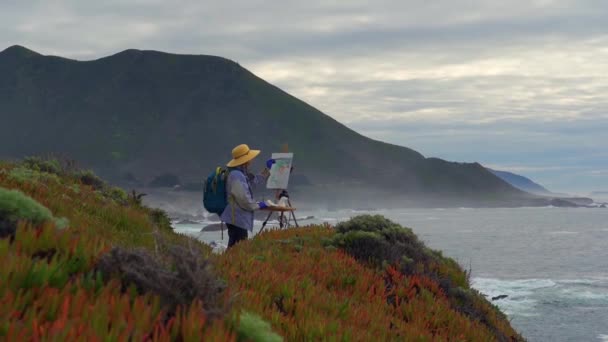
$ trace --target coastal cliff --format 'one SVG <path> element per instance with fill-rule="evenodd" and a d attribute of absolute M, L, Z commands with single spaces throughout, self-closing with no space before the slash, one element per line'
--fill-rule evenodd
<path fill-rule="evenodd" d="M 265 232 L 219 255 L 198 240 L 174 232 L 165 213 L 141 205 L 141 195 L 110 186 L 92 173 L 53 161 L 32 158 L 20 163 L 0 163 L 0 258 L 3 262 L 0 274 L 0 338 L 11 340 L 49 339 L 214 340 L 263 341 L 331 339 L 338 340 L 433 340 L 518 341 L 524 339 L 511 327 L 507 317 L 469 285 L 468 274 L 453 260 L 425 246 L 411 231 L 380 216 L 361 216 L 333 227 L 327 225 Z"/>

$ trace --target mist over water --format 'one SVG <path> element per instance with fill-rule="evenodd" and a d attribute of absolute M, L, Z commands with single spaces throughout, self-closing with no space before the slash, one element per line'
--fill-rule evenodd
<path fill-rule="evenodd" d="M 455 258 L 463 267 L 472 269 L 472 285 L 487 296 L 508 295 L 506 299 L 494 301 L 508 316 L 515 328 L 531 341 L 608 341 L 608 240 L 608 209 L 561 208 L 472 209 L 468 208 L 449 209 L 394 209 L 369 212 L 351 210 L 331 211 L 299 211 L 297 217 L 315 216 L 301 224 L 328 222 L 333 224 L 362 213 L 380 214 L 412 229 L 428 246 L 442 251 L 445 255 Z M 201 234 L 200 230 L 207 222 L 198 224 L 175 225 L 177 230 L 195 235 L 208 242 L 227 243 L 227 232 L 222 242 L 219 232 L 206 232 Z M 262 222 L 257 222 L 254 233 L 259 230 Z"/>

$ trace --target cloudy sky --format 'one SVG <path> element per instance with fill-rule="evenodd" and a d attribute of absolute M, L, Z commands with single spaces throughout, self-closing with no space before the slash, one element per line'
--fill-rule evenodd
<path fill-rule="evenodd" d="M 121 0 L 90 1 L 80 0 L 0 0 L 0 49 L 17 43 L 44 54 L 55 54 L 82 60 L 96 59 L 128 48 L 151 49 L 180 53 L 219 55 L 233 60 L 361 133 L 377 139 L 414 148 L 425 155 L 458 161 L 478 161 L 485 165 L 529 176 L 553 190 L 586 194 L 591 191 L 608 189 L 608 0 L 459 0 L 331 1 L 325 0 L 279 1 Z"/>

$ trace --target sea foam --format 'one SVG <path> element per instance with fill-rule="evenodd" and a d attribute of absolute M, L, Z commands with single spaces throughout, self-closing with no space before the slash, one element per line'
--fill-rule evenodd
<path fill-rule="evenodd" d="M 505 294 L 509 297 L 493 302 L 498 306 L 509 316 L 533 316 L 538 314 L 537 309 L 538 304 L 554 306 L 573 306 L 604 305 L 608 304 L 608 286 L 603 278 L 573 279 L 554 280 L 550 279 L 522 279 L 510 280 L 491 278 L 474 278 L 471 285 L 489 298 Z"/>

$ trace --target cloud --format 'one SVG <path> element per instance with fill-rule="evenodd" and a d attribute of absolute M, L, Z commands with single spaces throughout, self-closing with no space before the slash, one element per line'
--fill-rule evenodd
<path fill-rule="evenodd" d="M 45 54 L 54 54 L 80 59 L 94 59 L 129 48 L 152 49 L 183 53 L 220 55 L 235 60 L 257 74 L 360 132 L 374 138 L 413 147 L 425 154 L 444 158 L 520 167 L 559 189 L 608 187 L 608 177 L 601 174 L 588 175 L 590 170 L 605 170 L 608 111 L 608 36 L 605 19 L 608 15 L 608 2 L 601 0 L 478 0 L 322 1 L 298 1 L 226 0 L 221 2 L 140 0 L 83 1 L 79 0 L 26 1 L 5 0 L 0 5 L 0 45 L 21 44 Z M 543 165 L 562 169 L 537 169 Z M 583 181 L 585 173 L 592 181 Z"/>

